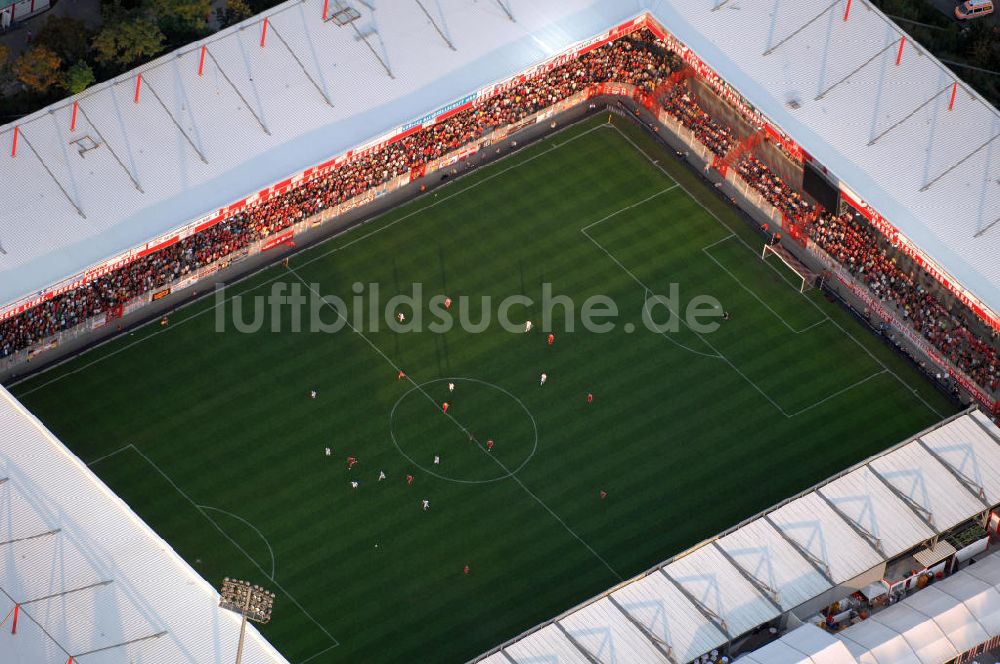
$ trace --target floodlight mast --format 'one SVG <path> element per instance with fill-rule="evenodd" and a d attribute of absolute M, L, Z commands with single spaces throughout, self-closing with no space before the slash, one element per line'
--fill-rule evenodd
<path fill-rule="evenodd" d="M 265 589 L 246 581 L 230 579 L 225 577 L 220 594 L 220 607 L 238 613 L 242 616 L 241 627 L 236 660 L 236 664 L 241 664 L 246 628 L 248 620 L 263 624 L 269 623 L 275 595 Z"/>

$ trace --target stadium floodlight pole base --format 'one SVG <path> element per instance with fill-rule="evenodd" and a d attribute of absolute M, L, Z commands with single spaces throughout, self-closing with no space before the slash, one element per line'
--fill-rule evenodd
<path fill-rule="evenodd" d="M 248 620 L 247 619 L 246 614 L 244 614 L 242 619 L 236 659 L 236 664 L 241 664 L 243 649 L 244 648 L 245 634 Z M 249 595 L 246 603 L 249 604 Z"/>

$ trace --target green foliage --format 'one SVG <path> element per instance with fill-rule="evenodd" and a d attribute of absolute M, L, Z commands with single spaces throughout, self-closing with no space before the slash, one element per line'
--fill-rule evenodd
<path fill-rule="evenodd" d="M 162 49 L 165 38 L 157 24 L 145 18 L 136 17 L 115 19 L 105 25 L 92 41 L 97 61 L 101 63 L 114 63 L 124 66 L 129 66 L 158 54 Z"/>
<path fill-rule="evenodd" d="M 89 64 L 82 60 L 76 62 L 66 71 L 65 80 L 65 84 L 68 91 L 72 94 L 78 94 L 94 83 L 96 80 L 95 74 Z"/>
<path fill-rule="evenodd" d="M 91 34 L 82 21 L 69 17 L 59 16 L 52 14 L 47 19 L 35 40 L 37 44 L 46 46 L 56 53 L 65 62 L 74 62 L 84 59 L 90 50 L 90 42 Z"/>
<path fill-rule="evenodd" d="M 222 28 L 238 23 L 253 15 L 253 11 L 249 5 L 245 0 L 230 0 L 225 9 L 219 8 L 216 9 L 216 18 Z"/>
<path fill-rule="evenodd" d="M 211 5 L 210 0 L 148 0 L 148 8 L 155 17 L 160 27 L 166 32 L 174 33 L 183 32 L 196 32 L 204 30 L 207 24 L 206 18 L 211 15 Z"/>
<path fill-rule="evenodd" d="M 60 69 L 61 60 L 57 54 L 45 45 L 36 45 L 16 60 L 13 66 L 13 70 L 15 77 L 32 91 L 43 94 L 62 84 L 63 75 Z"/>

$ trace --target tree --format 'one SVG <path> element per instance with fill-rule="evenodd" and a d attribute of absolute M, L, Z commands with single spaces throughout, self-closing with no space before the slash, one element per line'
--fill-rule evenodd
<path fill-rule="evenodd" d="M 96 52 L 97 61 L 103 63 L 115 63 L 125 66 L 129 66 L 142 59 L 149 58 L 161 52 L 165 36 L 154 22 L 144 18 L 123 16 L 120 20 L 115 20 L 106 24 L 96 36 L 92 44 Z"/>
<path fill-rule="evenodd" d="M 66 72 L 65 77 L 65 85 L 68 91 L 72 94 L 78 94 L 84 90 L 96 81 L 95 75 L 89 64 L 82 60 L 75 62 Z"/>
<path fill-rule="evenodd" d="M 65 62 L 74 62 L 85 58 L 89 50 L 89 44 L 90 34 L 82 21 L 69 17 L 50 15 L 35 39 L 36 43 L 50 48 Z"/>
<path fill-rule="evenodd" d="M 10 52 L 9 47 L 3 44 L 0 44 L 0 71 L 2 71 L 7 64 L 9 57 Z"/>
<path fill-rule="evenodd" d="M 253 11 L 245 0 L 229 0 L 225 9 L 219 8 L 216 9 L 216 16 L 221 28 L 224 28 L 240 22 L 253 15 Z"/>
<path fill-rule="evenodd" d="M 211 0 L 149 0 L 149 6 L 152 12 L 156 16 L 158 23 L 163 30 L 170 32 L 195 32 L 204 30 L 206 26 L 206 19 L 211 13 Z"/>
<path fill-rule="evenodd" d="M 44 93 L 62 84 L 63 75 L 60 69 L 61 60 L 57 54 L 45 45 L 35 45 L 14 62 L 13 71 L 16 78 L 34 92 Z"/>

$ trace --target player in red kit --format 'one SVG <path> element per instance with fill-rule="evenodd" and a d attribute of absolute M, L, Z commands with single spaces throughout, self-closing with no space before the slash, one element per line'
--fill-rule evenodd
<path fill-rule="evenodd" d="M 486 445 L 488 451 L 492 451 L 492 450 L 494 446 L 494 442 L 492 439 L 488 439 L 490 440 L 487 440 Z"/>
<path fill-rule="evenodd" d="M 444 305 L 446 310 L 450 310 L 450 308 L 452 304 L 452 300 L 450 297 L 446 297 L 444 301 Z"/>
<path fill-rule="evenodd" d="M 449 404 L 448 402 L 444 402 L 442 405 L 442 409 L 443 413 L 447 413 L 449 408 Z"/>
<path fill-rule="evenodd" d="M 397 379 L 398 381 L 404 379 L 406 376 L 405 372 L 401 370 L 399 370 L 397 375 Z"/>
<path fill-rule="evenodd" d="M 413 476 L 408 474 L 407 476 L 406 474 L 406 481 L 408 485 L 408 486 L 412 486 L 413 482 L 414 482 L 414 478 Z"/>
<path fill-rule="evenodd" d="M 554 334 L 550 333 L 547 338 L 548 345 L 550 345 L 550 346 L 554 344 Z"/>
<path fill-rule="evenodd" d="M 351 456 L 350 455 L 347 459 L 348 469 L 350 470 L 358 461 L 355 457 Z"/>
<path fill-rule="evenodd" d="M 601 500 L 603 500 L 607 498 L 608 494 L 606 491 L 602 490 L 600 492 L 600 496 Z"/>
<path fill-rule="evenodd" d="M 465 575 L 469 575 L 471 572 L 471 567 L 467 564 L 466 564 L 463 569 Z"/>
<path fill-rule="evenodd" d="M 587 404 L 592 404 L 594 398 L 592 393 L 588 393 L 586 401 L 587 401 Z"/>

